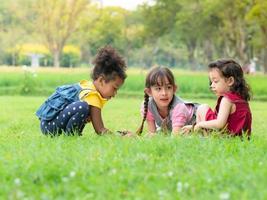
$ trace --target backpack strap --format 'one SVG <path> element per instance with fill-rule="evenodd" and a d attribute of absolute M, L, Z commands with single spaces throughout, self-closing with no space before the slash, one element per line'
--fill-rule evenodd
<path fill-rule="evenodd" d="M 89 88 L 85 88 L 81 89 L 80 93 L 83 91 L 88 91 L 84 93 L 83 96 L 80 97 L 80 99 L 83 99 L 88 93 L 92 91 L 96 91 L 96 90 Z"/>

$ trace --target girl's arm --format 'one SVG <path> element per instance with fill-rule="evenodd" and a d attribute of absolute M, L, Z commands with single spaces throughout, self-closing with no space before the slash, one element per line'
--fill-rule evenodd
<path fill-rule="evenodd" d="M 183 103 L 178 103 L 173 110 L 172 115 L 172 134 L 174 135 L 178 135 L 185 132 L 182 129 L 186 123 L 188 116 L 187 117 L 188 110 L 187 106 Z"/>
<path fill-rule="evenodd" d="M 212 120 L 208 121 L 202 121 L 196 124 L 194 128 L 194 130 L 199 130 L 197 129 L 202 128 L 213 129 L 211 128 L 219 129 L 224 128 L 227 122 L 227 120 L 231 112 L 231 111 L 233 104 L 230 100 L 224 97 L 223 97 L 220 104 L 218 114 L 217 119 Z"/>
<path fill-rule="evenodd" d="M 156 132 L 156 128 L 155 121 L 147 120 L 146 119 L 149 133 L 149 135 L 154 135 Z"/>
<path fill-rule="evenodd" d="M 90 109 L 90 113 L 91 119 L 94 129 L 95 130 L 97 134 L 103 134 L 109 132 L 109 130 L 105 128 L 103 122 L 101 114 L 101 109 L 97 108 L 99 107 L 91 106 Z"/>
<path fill-rule="evenodd" d="M 173 135 L 178 135 L 183 132 L 180 132 L 183 130 L 181 128 L 183 127 L 177 126 L 177 127 L 173 127 L 172 132 Z"/>

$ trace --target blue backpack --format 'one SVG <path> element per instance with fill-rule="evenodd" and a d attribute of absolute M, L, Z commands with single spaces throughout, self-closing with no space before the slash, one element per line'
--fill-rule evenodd
<path fill-rule="evenodd" d="M 82 89 L 78 82 L 77 84 L 65 85 L 56 88 L 56 91 L 50 96 L 48 98 L 40 107 L 36 112 L 37 117 L 41 120 L 47 120 L 47 121 L 51 120 L 58 115 L 58 113 L 64 109 L 65 107 L 71 103 L 79 100 L 79 93 L 80 93 Z"/>

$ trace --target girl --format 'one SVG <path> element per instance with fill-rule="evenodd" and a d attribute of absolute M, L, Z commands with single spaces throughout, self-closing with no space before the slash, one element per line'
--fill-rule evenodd
<path fill-rule="evenodd" d="M 94 129 L 97 134 L 103 134 L 109 132 L 105 127 L 102 120 L 101 111 L 105 103 L 110 99 L 116 95 L 117 91 L 121 86 L 126 78 L 126 66 L 125 62 L 119 54 L 111 46 L 107 46 L 101 49 L 100 49 L 93 62 L 94 66 L 91 76 L 92 82 L 85 80 L 80 81 L 78 84 L 62 86 L 58 88 L 54 94 L 49 97 L 36 113 L 41 122 L 41 130 L 43 134 L 59 135 L 63 132 L 68 135 L 72 135 L 75 133 L 81 135 L 84 127 L 87 122 L 92 122 Z"/>
<path fill-rule="evenodd" d="M 146 77 L 144 103 L 142 112 L 143 114 L 143 120 L 141 125 L 136 134 L 141 134 L 143 130 L 144 122 L 147 121 L 148 129 L 150 135 L 154 135 L 157 130 L 161 130 L 165 132 L 166 130 L 171 131 L 175 134 L 178 134 L 180 130 L 184 125 L 193 124 L 195 121 L 195 112 L 198 104 L 186 103 L 181 99 L 177 96 L 174 95 L 177 89 L 172 72 L 168 68 L 164 67 L 156 67 L 151 70 Z"/>
<path fill-rule="evenodd" d="M 218 98 L 216 107 L 214 111 L 206 105 L 202 105 L 198 107 L 197 114 L 197 122 L 193 130 L 204 129 L 221 129 L 225 128 L 230 135 L 242 135 L 242 133 L 246 133 L 250 137 L 251 129 L 251 119 L 252 121 L 251 113 L 248 102 L 250 99 L 249 87 L 244 78 L 243 72 L 241 67 L 238 63 L 233 60 L 229 59 L 222 59 L 209 64 L 209 71 L 210 87 L 212 91 Z M 186 126 L 182 128 L 187 133 L 191 127 L 190 126 Z"/>

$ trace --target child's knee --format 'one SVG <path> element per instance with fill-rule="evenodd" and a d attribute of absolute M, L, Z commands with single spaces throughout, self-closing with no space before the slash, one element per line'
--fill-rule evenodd
<path fill-rule="evenodd" d="M 90 113 L 89 110 L 90 112 L 90 107 L 86 102 L 82 101 L 78 102 L 76 102 L 77 104 L 77 109 L 80 114 L 81 114 L 82 118 L 88 118 L 88 117 Z"/>
<path fill-rule="evenodd" d="M 207 112 L 210 108 L 207 104 L 201 104 L 198 108 L 196 113 L 197 117 L 197 122 L 202 121 L 204 120 Z"/>
<path fill-rule="evenodd" d="M 90 114 L 90 104 L 89 106 L 86 102 L 82 101 L 77 101 L 79 102 L 75 102 L 71 104 L 70 108 L 73 112 L 73 113 L 72 117 L 74 117 L 78 119 L 83 122 L 86 121 Z"/>
<path fill-rule="evenodd" d="M 198 107 L 197 112 L 198 113 L 202 113 L 206 111 L 210 108 L 207 104 L 202 104 Z"/>

